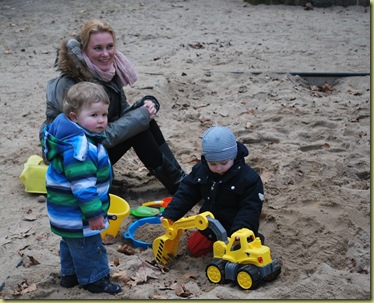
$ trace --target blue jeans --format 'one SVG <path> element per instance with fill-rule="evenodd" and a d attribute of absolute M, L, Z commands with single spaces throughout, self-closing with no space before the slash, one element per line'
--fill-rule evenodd
<path fill-rule="evenodd" d="M 110 270 L 108 263 L 108 257 L 105 246 L 103 245 L 101 235 L 99 234 L 93 236 L 81 238 L 70 238 L 62 237 L 60 244 L 60 256 L 61 276 L 77 274 L 78 282 L 83 285 L 95 282 L 109 274 Z"/>

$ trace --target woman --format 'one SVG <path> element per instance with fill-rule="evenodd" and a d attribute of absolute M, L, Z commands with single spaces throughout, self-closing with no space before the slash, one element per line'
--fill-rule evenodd
<path fill-rule="evenodd" d="M 106 137 L 103 145 L 107 148 L 112 166 L 132 147 L 145 166 L 166 188 L 171 195 L 176 191 L 185 175 L 166 142 L 160 129 L 154 119 L 159 107 L 157 99 L 152 96 L 145 96 L 131 106 L 127 101 L 123 87 L 127 85 L 133 85 L 138 78 L 132 65 L 124 55 L 116 49 L 116 39 L 115 32 L 107 22 L 99 20 L 90 20 L 82 26 L 80 35 L 63 40 L 58 51 L 55 66 L 61 72 L 60 76 L 48 82 L 47 93 L 46 121 L 41 125 L 40 136 L 45 126 L 53 121 L 62 111 L 62 101 L 65 93 L 73 85 L 82 81 L 96 82 L 102 85 L 110 98 L 110 104 L 108 118 L 108 126 L 104 133 Z"/>

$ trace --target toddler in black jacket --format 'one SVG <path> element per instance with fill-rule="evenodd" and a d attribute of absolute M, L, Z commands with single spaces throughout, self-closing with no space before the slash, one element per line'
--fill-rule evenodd
<path fill-rule="evenodd" d="M 264 196 L 263 184 L 259 175 L 243 160 L 248 154 L 248 150 L 244 145 L 237 141 L 235 136 L 230 129 L 224 126 L 215 126 L 205 131 L 202 138 L 202 152 L 201 161 L 193 167 L 191 173 L 184 178 L 170 203 L 161 216 L 172 221 L 176 221 L 181 218 L 199 202 L 203 201 L 199 213 L 210 211 L 226 230 L 229 237 L 234 232 L 242 228 L 247 228 L 251 230 L 258 236 L 259 222 Z M 205 255 L 211 250 L 216 236 L 208 229 L 201 231 L 196 231 L 188 238 L 188 248 L 192 256 L 200 256 Z"/>

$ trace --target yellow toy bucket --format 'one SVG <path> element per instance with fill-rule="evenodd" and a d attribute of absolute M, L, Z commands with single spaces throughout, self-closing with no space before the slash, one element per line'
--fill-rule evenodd
<path fill-rule="evenodd" d="M 35 155 L 31 155 L 28 159 L 26 163 L 24 164 L 24 168 L 20 176 L 21 181 L 25 187 L 25 191 L 31 193 L 39 193 L 43 194 L 47 193 L 46 188 L 46 174 L 48 166 L 44 164 L 42 157 Z"/>
<path fill-rule="evenodd" d="M 105 240 L 105 236 L 108 235 L 115 237 L 116 237 L 119 231 L 121 225 L 124 218 L 128 216 L 130 212 L 130 207 L 128 203 L 123 199 L 117 195 L 109 194 L 110 196 L 110 206 L 108 211 L 109 223 L 109 227 L 105 231 L 101 232 L 102 239 Z"/>

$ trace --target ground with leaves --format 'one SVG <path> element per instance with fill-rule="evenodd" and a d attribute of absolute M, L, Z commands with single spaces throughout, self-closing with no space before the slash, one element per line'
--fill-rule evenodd
<path fill-rule="evenodd" d="M 370 299 L 370 80 L 368 74 L 370 63 L 370 13 L 366 7 L 338 7 L 305 9 L 300 6 L 253 6 L 240 0 L 110 1 L 86 0 L 82 1 L 2 0 L 0 4 L 1 71 L 0 98 L 2 115 L 0 169 L 1 228 L 0 235 L 0 297 L 6 299 L 263 299 Z M 46 83 L 57 74 L 53 67 L 56 48 L 62 38 L 78 31 L 81 24 L 91 17 L 108 19 L 117 32 L 118 46 L 135 64 L 140 77 L 134 88 L 125 88 L 130 103 L 145 95 L 155 95 L 162 105 L 157 120 L 184 170 L 189 171 L 200 157 L 200 139 L 204 130 L 215 124 L 227 124 L 249 149 L 248 163 L 260 173 L 265 185 L 264 213 L 260 228 L 274 257 L 283 261 L 282 273 L 275 281 L 262 284 L 258 289 L 245 291 L 233 284 L 217 285 L 208 282 L 205 276 L 205 267 L 211 259 L 211 255 L 198 259 L 190 257 L 186 250 L 186 236 L 180 243 L 177 259 L 169 268 L 155 266 L 153 252 L 134 247 L 123 235 L 135 217 L 125 217 L 117 237 L 107 244 L 112 278 L 122 285 L 123 291 L 119 295 L 92 294 L 78 287 L 66 289 L 59 286 L 59 238 L 50 232 L 44 197 L 27 193 L 18 178 L 29 155 L 42 153 L 38 138 L 39 126 L 44 119 Z M 158 181 L 151 176 L 131 150 L 114 168 L 115 180 L 112 191 L 127 200 L 132 208 L 145 201 L 163 199 L 167 194 Z M 357 73 L 352 77 L 306 78 L 289 72 L 329 73 Z"/>

